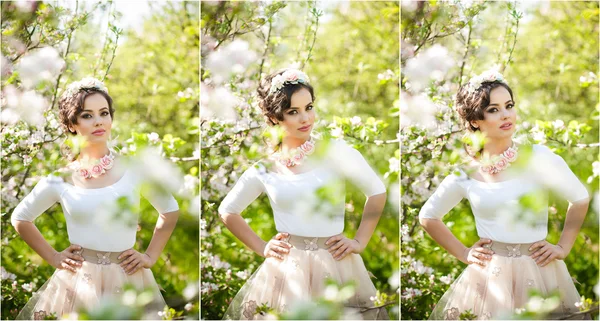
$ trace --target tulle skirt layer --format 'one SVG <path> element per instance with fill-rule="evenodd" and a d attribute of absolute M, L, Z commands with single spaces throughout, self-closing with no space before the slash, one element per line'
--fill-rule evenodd
<path fill-rule="evenodd" d="M 66 314 L 76 312 L 83 308 L 89 311 L 99 306 L 101 300 L 110 298 L 119 299 L 127 283 L 139 290 L 151 289 L 153 295 L 152 300 L 145 308 L 144 319 L 161 319 L 157 313 L 163 310 L 166 305 L 159 288 L 150 269 L 143 268 L 131 275 L 126 274 L 118 263 L 101 264 L 89 259 L 84 255 L 86 259 L 76 273 L 66 270 L 56 270 L 49 280 L 35 293 L 18 315 L 16 319 L 33 320 L 43 320 L 45 316 L 55 314 L 59 319 Z M 120 253 L 112 252 L 117 255 Z"/>
<path fill-rule="evenodd" d="M 346 309 L 358 318 L 367 319 L 389 319 L 386 308 L 375 308 L 369 297 L 376 296 L 376 289 L 370 278 L 360 254 L 351 254 L 337 262 L 326 249 L 324 242 L 329 238 L 307 238 L 291 235 L 288 241 L 293 246 L 283 261 L 268 257 L 241 289 L 231 302 L 223 318 L 227 320 L 257 320 L 264 319 L 265 314 L 257 312 L 257 308 L 264 304 L 278 313 L 286 312 L 296 303 L 323 296 L 328 278 L 339 284 L 354 281 L 356 293 L 344 304 Z"/>
<path fill-rule="evenodd" d="M 458 320 L 461 313 L 469 310 L 482 320 L 493 319 L 506 319 L 519 310 L 525 308 L 529 298 L 530 291 L 535 289 L 541 294 L 546 296 L 554 292 L 560 293 L 560 304 L 549 316 L 553 318 L 563 317 L 578 311 L 574 304 L 581 300 L 563 260 L 555 260 L 543 267 L 539 266 L 530 256 L 529 247 L 534 243 L 526 244 L 514 244 L 500 243 L 494 241 L 490 248 L 496 252 L 484 267 L 474 264 L 469 265 L 451 286 L 436 305 L 429 320 Z"/>

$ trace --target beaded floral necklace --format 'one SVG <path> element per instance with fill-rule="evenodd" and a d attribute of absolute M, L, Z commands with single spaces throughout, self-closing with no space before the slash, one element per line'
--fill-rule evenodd
<path fill-rule="evenodd" d="M 492 174 L 496 174 L 504 170 L 509 167 L 511 163 L 517 159 L 518 151 L 518 147 L 514 144 L 502 153 L 502 154 L 491 157 L 485 157 L 479 162 L 481 170 L 486 173 Z"/>
<path fill-rule="evenodd" d="M 277 151 L 270 156 L 281 164 L 287 167 L 292 167 L 302 163 L 305 158 L 310 155 L 314 152 L 315 143 L 313 139 L 311 138 L 298 147 L 289 151 L 285 153 L 282 151 Z"/>
<path fill-rule="evenodd" d="M 95 178 L 99 177 L 105 173 L 113 167 L 114 161 L 115 156 L 113 154 L 111 149 L 108 155 L 103 156 L 102 158 L 91 161 L 86 157 L 81 160 L 73 162 L 69 164 L 69 168 L 75 171 L 82 177 L 86 179 Z"/>

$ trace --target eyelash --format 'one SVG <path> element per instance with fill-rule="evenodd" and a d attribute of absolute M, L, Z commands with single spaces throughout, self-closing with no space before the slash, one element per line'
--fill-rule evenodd
<path fill-rule="evenodd" d="M 91 116 L 90 114 L 83 114 L 81 117 L 85 119 L 89 119 L 90 118 L 86 116 L 88 116 L 92 117 Z M 105 111 L 101 113 L 101 116 L 106 116 L 110 113 Z"/>
<path fill-rule="evenodd" d="M 289 115 L 293 115 L 298 112 L 296 110 L 292 110 L 292 111 L 287 114 Z M 311 110 L 314 109 L 314 106 L 310 105 L 312 106 L 308 106 L 307 109 L 307 110 Z"/>
<path fill-rule="evenodd" d="M 498 108 L 491 108 L 493 109 L 487 111 L 490 113 L 493 113 L 499 110 L 496 109 Z M 507 108 L 512 108 L 510 109 L 514 108 L 514 104 L 510 104 L 505 108 L 509 109 Z"/>

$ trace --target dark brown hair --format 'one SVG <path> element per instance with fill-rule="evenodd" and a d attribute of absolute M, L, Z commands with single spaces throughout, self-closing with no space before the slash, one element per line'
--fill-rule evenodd
<path fill-rule="evenodd" d="M 511 88 L 505 83 L 498 81 L 494 81 L 492 82 L 484 82 L 475 92 L 469 92 L 466 84 L 460 87 L 455 99 L 455 107 L 463 123 L 464 127 L 471 131 L 475 131 L 480 130 L 471 125 L 472 121 L 484 119 L 484 112 L 490 103 L 490 94 L 492 90 L 498 87 L 504 87 L 510 94 L 511 98 L 514 103 L 514 97 Z"/>
<path fill-rule="evenodd" d="M 283 113 L 291 107 L 291 99 L 292 95 L 303 88 L 307 89 L 310 93 L 313 101 L 316 99 L 313 87 L 309 84 L 301 84 L 303 83 L 294 84 L 286 83 L 282 88 L 271 94 L 269 92 L 271 85 L 271 80 L 275 77 L 284 73 L 288 69 L 283 69 L 269 75 L 262 80 L 257 90 L 259 101 L 259 106 L 261 109 L 267 123 L 272 126 L 277 123 L 273 120 L 283 121 Z"/>
<path fill-rule="evenodd" d="M 77 123 L 77 118 L 84 109 L 84 103 L 86 98 L 94 94 L 101 94 L 106 100 L 108 102 L 111 119 L 113 119 L 115 110 L 114 111 L 112 98 L 104 91 L 94 88 L 84 88 L 79 90 L 76 94 L 67 96 L 61 97 L 58 104 L 59 108 L 59 119 L 63 128 L 64 132 L 68 133 L 72 135 L 76 135 L 76 132 L 69 131 L 69 126 L 76 125 Z"/>

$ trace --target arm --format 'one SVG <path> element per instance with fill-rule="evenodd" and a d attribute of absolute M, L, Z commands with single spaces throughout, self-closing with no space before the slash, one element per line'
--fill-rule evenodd
<path fill-rule="evenodd" d="M 170 237 L 175 227 L 180 213 L 178 210 L 172 212 L 161 214 L 160 215 L 157 221 L 151 241 L 145 253 L 150 259 L 153 266 L 160 256 Z"/>
<path fill-rule="evenodd" d="M 383 210 L 386 201 L 387 193 L 383 193 L 369 197 L 368 197 L 364 207 L 364 211 L 362 217 L 359 227 L 355 236 L 355 239 L 360 245 L 359 251 L 362 252 L 366 247 L 373 234 L 375 229 L 382 214 Z"/>
<path fill-rule="evenodd" d="M 224 224 L 232 233 L 236 237 L 249 248 L 257 254 L 264 257 L 264 250 L 267 243 L 258 236 L 250 227 L 246 222 L 241 215 L 226 213 L 220 215 L 221 220 Z"/>
<path fill-rule="evenodd" d="M 587 199 L 581 200 L 574 203 L 570 203 L 567 212 L 566 216 L 565 223 L 558 245 L 565 251 L 565 257 L 569 254 L 574 244 L 581 227 L 584 221 L 589 205 L 589 198 Z"/>
<path fill-rule="evenodd" d="M 437 219 L 423 218 L 419 218 L 420 224 L 424 229 L 437 243 L 462 262 L 467 264 L 466 257 L 466 252 L 468 248 L 454 236 L 445 224 L 441 220 Z"/>

